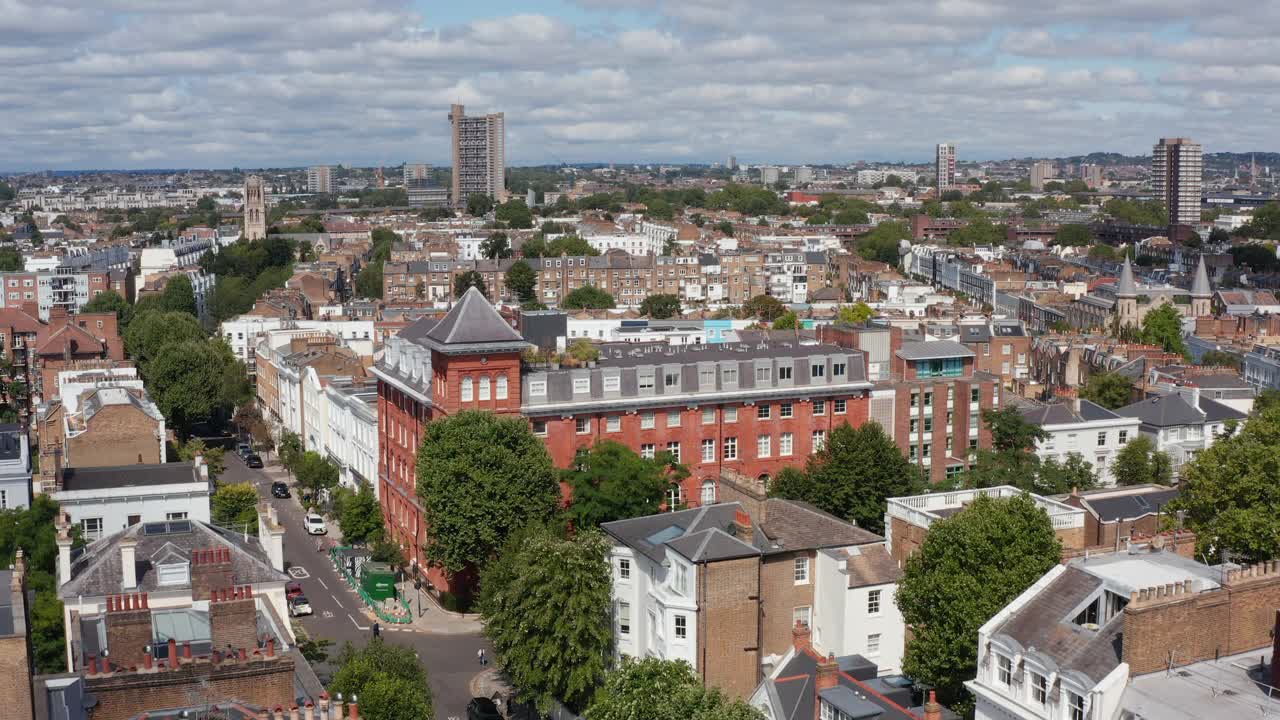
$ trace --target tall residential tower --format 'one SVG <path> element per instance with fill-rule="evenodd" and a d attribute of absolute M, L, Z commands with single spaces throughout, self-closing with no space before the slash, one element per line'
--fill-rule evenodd
<path fill-rule="evenodd" d="M 956 149 L 954 145 L 949 143 L 939 143 L 936 149 L 936 180 L 937 192 L 939 196 L 955 184 L 956 172 Z"/>
<path fill-rule="evenodd" d="M 309 193 L 332 193 L 331 172 L 330 166 L 313 166 L 308 168 L 307 173 L 307 187 Z"/>
<path fill-rule="evenodd" d="M 1196 225 L 1201 217 L 1202 166 L 1202 146 L 1188 138 L 1161 138 L 1153 149 L 1152 175 L 1157 198 L 1164 202 L 1167 208 L 1169 225 Z"/>
<path fill-rule="evenodd" d="M 504 177 L 505 171 L 505 125 L 503 113 L 490 114 L 481 116 L 466 116 L 463 105 L 451 105 L 449 117 L 452 131 L 453 166 L 452 171 L 452 200 L 456 207 L 465 206 L 468 197 L 473 194 L 488 194 L 497 202 L 504 202 L 506 198 Z"/>
<path fill-rule="evenodd" d="M 267 219 L 264 184 L 262 178 L 256 175 L 246 177 L 244 188 L 244 237 L 249 240 L 266 238 Z"/>

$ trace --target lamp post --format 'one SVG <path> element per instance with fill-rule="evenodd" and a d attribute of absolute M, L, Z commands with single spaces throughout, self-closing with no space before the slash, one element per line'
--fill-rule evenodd
<path fill-rule="evenodd" d="M 421 600 L 421 580 L 419 576 L 419 570 L 417 557 L 411 559 L 411 567 L 417 602 L 418 612 L 418 617 L 423 616 L 423 610 Z"/>

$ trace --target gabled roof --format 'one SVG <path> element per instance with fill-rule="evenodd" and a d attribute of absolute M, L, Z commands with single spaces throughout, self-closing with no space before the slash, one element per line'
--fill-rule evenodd
<path fill-rule="evenodd" d="M 52 334 L 37 349 L 38 355 L 61 355 L 69 348 L 72 353 L 101 353 L 105 349 L 103 343 L 92 335 L 86 330 L 70 323 L 67 323 Z"/>
<path fill-rule="evenodd" d="M 442 352 L 520 351 L 530 346 L 497 311 L 477 288 L 471 287 L 444 317 L 420 335 L 415 332 L 407 339 Z"/>
<path fill-rule="evenodd" d="M 1205 414 L 1195 408 L 1179 395 L 1168 395 L 1149 398 L 1118 409 L 1116 413 L 1122 416 L 1139 418 L 1142 423 L 1156 427 L 1172 427 L 1203 424 L 1205 420 Z"/>

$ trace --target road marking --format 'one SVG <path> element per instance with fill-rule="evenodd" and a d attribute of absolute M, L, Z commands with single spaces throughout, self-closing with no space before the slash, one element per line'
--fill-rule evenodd
<path fill-rule="evenodd" d="M 329 589 L 322 579 L 318 577 L 314 578 L 321 584 L 324 589 L 329 590 Z"/>
<path fill-rule="evenodd" d="M 302 579 L 310 577 L 309 573 L 303 566 L 291 566 L 288 571 L 291 576 L 297 579 Z"/>
<path fill-rule="evenodd" d="M 358 630 L 362 631 L 366 631 L 370 629 L 368 626 L 362 626 L 358 624 L 354 618 L 348 613 L 349 620 L 350 619 Z"/>
<path fill-rule="evenodd" d="M 337 605 L 345 610 L 345 606 L 343 606 L 341 602 L 337 597 L 336 595 L 332 595 L 333 599 Z"/>
<path fill-rule="evenodd" d="M 329 619 L 334 617 L 334 613 L 330 611 L 322 611 L 322 617 L 326 619 Z"/>

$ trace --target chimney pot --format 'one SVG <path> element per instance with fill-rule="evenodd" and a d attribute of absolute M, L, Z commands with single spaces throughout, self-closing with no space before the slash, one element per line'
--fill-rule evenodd
<path fill-rule="evenodd" d="M 349 720 L 359 720 L 359 716 L 358 707 L 357 703 L 353 701 L 349 707 Z"/>
<path fill-rule="evenodd" d="M 182 658 L 185 660 L 190 660 L 192 656 L 191 653 L 191 646 L 189 641 L 184 641 L 182 645 Z"/>
<path fill-rule="evenodd" d="M 266 645 L 266 657 L 275 657 L 275 638 L 268 638 Z"/>

